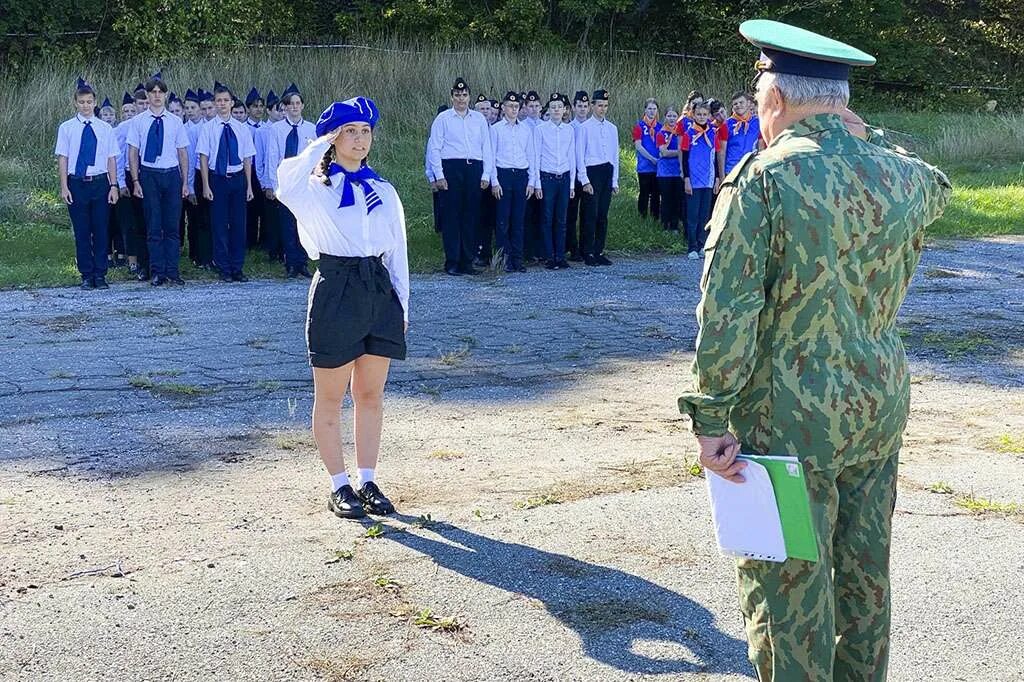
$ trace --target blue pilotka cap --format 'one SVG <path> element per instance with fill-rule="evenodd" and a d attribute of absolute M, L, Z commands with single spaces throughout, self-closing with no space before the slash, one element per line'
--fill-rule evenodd
<path fill-rule="evenodd" d="M 252 105 L 255 102 L 263 99 L 260 94 L 258 90 L 253 86 L 246 96 L 245 103 L 247 107 Z"/>

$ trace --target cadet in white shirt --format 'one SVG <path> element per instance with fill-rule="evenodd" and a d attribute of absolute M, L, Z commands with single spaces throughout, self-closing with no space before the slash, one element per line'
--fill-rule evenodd
<path fill-rule="evenodd" d="M 475 256 L 473 266 L 484 268 L 488 267 L 492 256 L 492 246 L 496 226 L 495 222 L 497 202 L 489 187 L 480 190 L 481 201 L 478 222 L 478 227 L 474 251 Z M 496 119 L 493 115 L 493 110 L 490 99 L 482 93 L 477 95 L 474 109 L 484 117 L 489 127 L 492 127 Z"/>
<path fill-rule="evenodd" d="M 495 168 L 491 180 L 491 192 L 498 201 L 496 211 L 496 226 L 497 246 L 504 251 L 506 272 L 525 272 L 523 257 L 524 220 L 527 199 L 533 195 L 531 183 L 531 168 L 534 161 L 533 142 L 533 131 L 526 123 L 518 119 L 521 102 L 520 94 L 510 91 L 505 95 L 502 107 L 504 117 L 492 126 L 490 131 L 495 160 Z"/>
<path fill-rule="evenodd" d="M 445 272 L 450 275 L 477 274 L 472 264 L 475 255 L 480 205 L 480 190 L 488 188 L 493 166 L 493 156 L 488 125 L 483 115 L 469 108 L 470 89 L 464 79 L 457 78 L 451 89 L 452 108 L 439 113 L 432 124 L 427 149 L 428 160 L 440 195 L 442 218 L 442 238 L 445 254 Z"/>
<path fill-rule="evenodd" d="M 263 188 L 260 182 L 259 174 L 255 170 L 262 162 L 262 151 L 255 141 L 257 132 L 267 124 L 263 119 L 266 111 L 265 101 L 256 88 L 252 87 L 245 99 L 247 117 L 245 122 L 253 139 L 256 151 L 252 175 L 253 199 L 247 208 L 247 247 L 251 249 L 257 247 L 263 240 L 265 209 Z"/>
<path fill-rule="evenodd" d="M 130 93 L 124 92 L 121 109 L 122 120 L 114 128 L 114 134 L 118 145 L 117 176 L 120 198 L 113 210 L 114 222 L 125 244 L 129 270 L 140 281 L 148 280 L 148 250 L 146 245 L 145 222 L 141 200 L 133 197 L 130 188 L 135 187 L 128 170 L 128 149 L 127 138 L 132 119 L 136 114 L 134 99 Z"/>
<path fill-rule="evenodd" d="M 272 125 L 284 117 L 280 99 L 274 91 L 269 90 L 266 100 L 267 124 L 260 127 L 254 136 L 254 145 L 256 149 L 256 165 L 254 171 L 264 191 L 264 211 L 261 227 L 261 246 L 267 251 L 269 263 L 283 262 L 283 250 L 280 226 L 280 206 L 267 179 L 268 171 L 266 157 Z"/>
<path fill-rule="evenodd" d="M 548 105 L 550 120 L 537 126 L 534 131 L 534 161 L 532 165 L 534 194 L 542 200 L 543 208 L 542 227 L 540 245 L 541 257 L 545 259 L 547 269 L 565 269 L 569 267 L 565 259 L 566 247 L 566 217 L 569 199 L 573 196 L 576 177 L 576 160 L 575 131 L 571 124 L 565 123 L 563 114 L 569 102 L 566 96 L 556 92 L 551 94 Z"/>
<path fill-rule="evenodd" d="M 106 282 L 108 237 L 110 207 L 118 201 L 117 163 L 118 147 L 114 133 L 110 125 L 95 117 L 96 94 L 92 87 L 79 78 L 73 99 L 78 112 L 75 117 L 61 124 L 58 129 L 55 151 L 57 157 L 61 196 L 68 207 L 76 245 L 76 263 L 81 276 L 81 289 L 109 289 Z"/>
<path fill-rule="evenodd" d="M 360 518 L 367 514 L 393 514 L 394 507 L 374 481 L 383 423 L 383 393 L 391 359 L 405 360 L 409 299 L 409 278 L 404 214 L 397 192 L 366 163 L 379 113 L 373 101 L 359 97 L 332 104 L 321 116 L 316 127 L 317 140 L 297 156 L 283 161 L 278 169 L 278 199 L 296 215 L 301 243 L 310 257 L 320 263 L 310 287 L 307 317 L 307 341 L 314 384 L 313 431 L 319 454 L 333 481 L 327 509 L 342 518 Z M 354 492 L 343 459 L 340 420 L 343 399 L 350 383 L 354 409 L 355 455 L 362 486 Z"/>
<path fill-rule="evenodd" d="M 282 105 L 286 117 L 272 125 L 267 143 L 266 176 L 268 192 L 276 192 L 279 186 L 278 171 L 280 164 L 283 160 L 295 157 L 317 138 L 315 126 L 302 118 L 304 102 L 301 94 L 293 84 L 282 96 Z M 287 206 L 279 202 L 278 220 L 283 247 L 287 277 L 294 278 L 300 276 L 309 278 L 313 275 L 308 271 L 306 254 L 300 243 L 295 216 Z"/>
<path fill-rule="evenodd" d="M 581 212 L 582 186 L 577 173 L 577 178 L 574 184 L 574 193 L 569 202 L 568 206 L 566 224 L 566 245 L 570 261 L 582 262 L 584 260 L 581 247 L 582 241 L 582 227 L 583 223 Z M 577 91 L 574 97 L 571 124 L 576 132 L 577 145 L 579 126 L 586 121 L 590 113 L 590 99 L 587 91 Z"/>
<path fill-rule="evenodd" d="M 612 194 L 618 193 L 619 157 L 618 129 L 606 118 L 609 97 L 607 90 L 599 89 L 593 92 L 592 98 L 593 116 L 577 128 L 577 171 L 584 195 L 582 200 L 584 221 L 582 249 L 586 265 L 611 265 L 611 261 L 604 255 L 608 224 L 608 213 Z"/>
<path fill-rule="evenodd" d="M 168 281 L 177 284 L 185 284 L 180 276 L 178 264 L 180 248 L 179 225 L 183 199 L 187 198 L 188 137 L 182 120 L 168 112 L 164 106 L 168 87 L 161 79 L 154 77 L 145 84 L 144 89 L 147 94 L 148 109 L 132 119 L 127 138 L 131 175 L 135 181 L 134 196 L 142 200 L 145 218 L 150 265 L 151 285 L 158 286 Z"/>
<path fill-rule="evenodd" d="M 542 237 L 541 235 L 543 219 L 543 202 L 536 192 L 527 200 L 524 221 L 524 258 L 531 262 L 543 259 Z M 525 112 L 525 116 L 522 120 L 529 128 L 534 129 L 542 122 L 541 114 L 543 106 L 539 94 L 533 90 L 526 92 L 522 112 Z"/>
<path fill-rule="evenodd" d="M 199 195 L 196 190 L 195 173 L 198 163 L 198 155 L 196 150 L 198 139 L 198 128 L 205 122 L 200 107 L 200 95 L 189 88 L 186 93 L 183 105 L 186 132 L 189 138 L 188 157 L 188 180 L 189 196 L 184 206 L 187 223 L 187 240 L 189 257 L 194 266 L 201 266 L 203 261 L 198 256 L 200 249 L 200 237 L 205 234 L 208 239 L 209 227 L 205 203 L 200 204 Z"/>
<path fill-rule="evenodd" d="M 218 117 L 202 126 L 197 149 L 200 156 L 200 170 L 206 199 L 210 202 L 210 218 L 213 240 L 213 258 L 222 282 L 248 282 L 243 270 L 246 248 L 246 204 L 252 200 L 251 169 L 255 148 L 247 125 L 231 117 L 234 99 L 229 88 L 220 84 L 214 91 L 214 102 Z"/>

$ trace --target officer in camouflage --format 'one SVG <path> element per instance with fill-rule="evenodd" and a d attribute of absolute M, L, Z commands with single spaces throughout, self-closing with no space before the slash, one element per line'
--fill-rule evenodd
<path fill-rule="evenodd" d="M 925 227 L 939 217 L 950 199 L 951 185 L 940 171 L 893 145 L 848 110 L 850 66 L 874 64 L 874 58 L 847 45 L 801 29 L 769 21 L 747 21 L 739 31 L 764 53 L 758 62 L 757 103 L 767 149 L 744 158 L 726 178 L 709 226 L 692 391 L 679 398 L 680 411 L 690 416 L 699 443 L 701 463 L 711 472 L 742 482 L 741 452 L 797 455 L 805 467 L 819 547 L 819 563 L 791 559 L 781 563 L 739 560 L 738 583 L 752 661 L 761 682 L 885 680 L 887 668 L 890 620 L 889 555 L 899 449 L 909 410 L 909 376 L 905 353 L 894 322 L 921 254 Z"/>

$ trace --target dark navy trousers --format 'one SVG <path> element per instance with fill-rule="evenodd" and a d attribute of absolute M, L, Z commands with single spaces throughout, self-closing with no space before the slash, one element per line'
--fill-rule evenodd
<path fill-rule="evenodd" d="M 209 176 L 210 187 L 213 193 L 213 199 L 210 204 L 210 221 L 212 229 L 214 263 L 222 275 L 242 274 L 246 248 L 247 229 L 246 216 L 246 182 L 243 170 L 229 175 L 219 175 L 213 172 Z"/>
<path fill-rule="evenodd" d="M 571 187 L 569 173 L 554 174 L 541 172 L 541 187 L 543 194 L 543 224 L 541 250 L 541 256 L 548 261 L 561 261 L 565 258 L 566 246 L 566 219 Z"/>
<path fill-rule="evenodd" d="M 164 169 L 154 169 L 143 166 L 140 170 L 140 181 L 143 191 L 143 210 L 145 218 L 150 272 L 150 276 L 179 277 L 178 263 L 180 248 L 179 224 L 182 207 L 182 179 L 178 168 Z"/>
<path fill-rule="evenodd" d="M 608 215 L 612 192 L 612 183 L 613 167 L 611 163 L 587 167 L 587 176 L 593 189 L 593 195 L 584 194 L 582 200 L 582 209 L 584 224 L 582 232 L 582 248 L 584 256 L 598 256 L 603 254 L 607 237 L 608 223 Z"/>
<path fill-rule="evenodd" d="M 83 279 L 105 278 L 108 265 L 107 259 L 109 238 L 110 206 L 107 201 L 109 186 L 107 174 L 93 176 L 90 181 L 74 177 L 68 177 L 68 186 L 72 196 L 72 203 L 68 207 L 75 240 L 77 267 Z"/>
<path fill-rule="evenodd" d="M 449 189 L 439 192 L 442 215 L 442 238 L 445 255 L 445 268 L 470 269 L 475 256 L 480 206 L 480 186 L 483 168 L 481 160 L 445 159 L 442 163 L 444 177 Z"/>
<path fill-rule="evenodd" d="M 307 255 L 299 239 L 296 219 L 290 210 L 283 203 L 277 202 L 279 209 L 279 225 L 286 268 L 290 269 L 306 267 L 307 261 Z"/>
<path fill-rule="evenodd" d="M 496 236 L 497 246 L 504 251 L 506 267 L 517 267 L 522 264 L 523 256 L 524 224 L 526 205 L 526 191 L 528 184 L 528 169 L 517 169 L 497 168 L 497 179 L 503 193 L 496 206 Z"/>

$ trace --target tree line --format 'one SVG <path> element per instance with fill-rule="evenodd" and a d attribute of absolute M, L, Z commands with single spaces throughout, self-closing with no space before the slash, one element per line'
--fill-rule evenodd
<path fill-rule="evenodd" d="M 520 46 L 523 51 L 542 49 L 660 52 L 686 59 L 702 57 L 741 67 L 752 61 L 751 51 L 737 33 L 738 24 L 748 18 L 773 18 L 837 37 L 877 56 L 877 67 L 857 71 L 857 78 L 879 96 L 930 108 L 965 101 L 960 95 L 1015 103 L 1024 93 L 1024 15 L 1017 0 L 721 0 L 687 3 L 676 0 L 301 0 L 33 0 L 21 0 L 0 10 L 0 55 L 6 68 L 18 72 L 30 67 L 41 55 L 77 62 L 108 59 L 172 60 L 180 55 L 217 54 L 252 46 L 367 41 L 384 37 L 412 42 L 430 42 L 455 45 L 465 41 Z"/>

